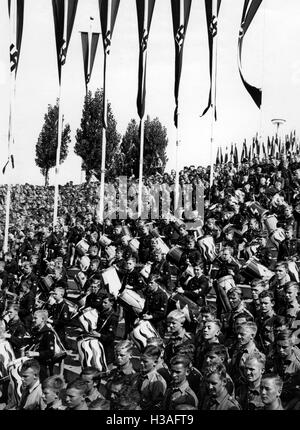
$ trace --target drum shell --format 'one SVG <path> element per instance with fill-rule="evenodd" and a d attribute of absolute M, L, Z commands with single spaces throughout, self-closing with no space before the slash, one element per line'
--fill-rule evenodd
<path fill-rule="evenodd" d="M 16 403 L 18 404 L 21 398 L 22 392 L 22 378 L 20 373 L 23 363 L 29 360 L 29 357 L 21 357 L 11 361 L 8 367 L 8 371 L 10 380 L 11 389 L 11 393 L 9 401 L 13 404 Z"/>
<path fill-rule="evenodd" d="M 152 337 L 160 337 L 158 333 L 149 321 L 141 320 L 134 328 L 130 334 L 129 337 L 131 338 L 141 352 L 147 345 L 147 339 L 148 339 Z"/>
<path fill-rule="evenodd" d="M 112 245 L 111 245 L 107 247 L 106 247 L 105 251 L 107 259 L 108 259 L 108 261 L 112 260 L 115 257 L 116 253 L 116 247 Z"/>
<path fill-rule="evenodd" d="M 97 339 L 91 336 L 84 336 L 83 338 L 79 339 L 77 343 L 77 347 L 82 368 L 89 367 L 94 367 L 101 372 L 107 372 L 107 365 L 106 361 L 105 352 L 102 343 Z"/>
<path fill-rule="evenodd" d="M 242 269 L 242 273 L 247 277 L 252 280 L 253 279 L 265 279 L 267 280 L 271 278 L 271 277 L 275 274 L 266 267 L 259 263 L 259 262 L 255 257 L 251 257 L 245 264 Z"/>
<path fill-rule="evenodd" d="M 98 317 L 98 313 L 96 309 L 90 308 L 86 308 L 81 311 L 81 315 L 79 315 L 78 319 L 84 329 L 87 333 L 97 329 L 97 325 Z"/>
<path fill-rule="evenodd" d="M 138 252 L 140 244 L 141 243 L 137 240 L 139 239 L 134 238 L 130 240 L 128 244 L 130 248 L 131 248 L 133 252 Z"/>
<path fill-rule="evenodd" d="M 198 246 L 202 253 L 205 260 L 209 262 L 213 262 L 215 259 L 217 254 L 216 253 L 216 248 L 213 237 L 211 236 L 204 236 L 206 237 L 200 238 L 197 242 Z"/>
<path fill-rule="evenodd" d="M 222 277 L 218 279 L 217 278 L 217 283 L 218 287 L 223 288 L 226 294 L 231 288 L 235 287 L 235 283 L 233 278 L 231 275 L 227 275 L 227 276 Z"/>
<path fill-rule="evenodd" d="M 128 308 L 128 307 L 132 309 L 136 315 L 139 315 L 142 311 L 144 307 L 145 299 L 140 296 L 139 294 L 132 290 L 127 288 L 125 288 L 123 292 L 119 294 L 118 298 L 122 305 L 123 305 Z"/>
<path fill-rule="evenodd" d="M 181 264 L 183 254 L 183 250 L 179 247 L 177 246 L 173 246 L 175 247 L 171 248 L 167 255 L 167 259 L 171 262 L 177 265 L 178 268 Z"/>
<path fill-rule="evenodd" d="M 264 220 L 264 222 L 269 234 L 273 233 L 277 228 L 277 219 L 276 215 L 268 215 Z"/>
<path fill-rule="evenodd" d="M 157 244 L 157 245 L 163 255 L 167 255 L 170 250 L 170 249 L 163 240 L 159 237 L 156 238 Z"/>
<path fill-rule="evenodd" d="M 143 267 L 141 271 L 140 270 L 140 275 L 142 276 L 146 279 L 148 279 L 150 275 L 151 271 L 152 264 L 150 263 L 146 263 Z"/>
<path fill-rule="evenodd" d="M 15 360 L 15 355 L 12 347 L 10 343 L 6 340 L 1 340 L 0 343 L 0 352 L 1 368 L 3 372 L 2 376 L 0 371 L 0 378 L 4 377 L 8 375 L 8 371 L 9 365 L 11 361 Z"/>
<path fill-rule="evenodd" d="M 181 293 L 177 293 L 175 294 L 170 296 L 168 303 L 168 313 L 172 310 L 177 308 L 178 309 L 183 310 L 187 307 L 189 315 L 185 314 L 190 321 L 199 319 L 200 313 L 200 307 L 194 302 L 183 294 Z"/>
<path fill-rule="evenodd" d="M 110 294 L 111 294 L 116 298 L 121 288 L 121 282 L 119 278 L 118 274 L 115 268 L 113 267 L 109 267 L 109 268 L 103 271 L 102 273 L 102 277 L 104 284 L 108 286 L 108 290 Z"/>
<path fill-rule="evenodd" d="M 46 288 L 48 292 L 49 291 L 50 291 L 52 286 L 54 283 L 53 277 L 50 274 L 44 277 L 41 277 L 41 281 Z"/>
<path fill-rule="evenodd" d="M 110 245 L 111 245 L 112 241 L 113 240 L 109 239 L 106 235 L 102 235 L 99 237 L 99 241 L 98 241 L 101 246 L 106 247 Z"/>
<path fill-rule="evenodd" d="M 88 252 L 89 248 L 89 244 L 84 238 L 77 243 L 75 247 L 78 254 L 82 256 L 86 255 Z"/>
<path fill-rule="evenodd" d="M 182 273 L 181 278 L 181 280 L 185 286 L 187 285 L 190 280 L 194 277 L 194 270 L 192 266 L 188 266 L 186 270 Z"/>

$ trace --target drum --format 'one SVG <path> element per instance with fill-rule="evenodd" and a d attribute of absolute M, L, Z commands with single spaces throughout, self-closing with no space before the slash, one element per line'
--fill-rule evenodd
<path fill-rule="evenodd" d="M 199 249 L 201 250 L 203 257 L 204 258 L 206 262 L 210 262 L 210 263 L 214 261 L 217 255 L 214 241 L 213 236 L 208 235 L 199 239 L 197 243 L 198 243 Z"/>
<path fill-rule="evenodd" d="M 115 257 L 116 253 L 116 247 L 111 245 L 109 246 L 105 249 L 106 256 L 108 260 L 109 261 L 110 261 Z"/>
<path fill-rule="evenodd" d="M 54 353 L 53 362 L 56 363 L 61 361 L 67 356 L 67 352 L 62 343 L 58 335 L 54 329 L 53 328 L 51 324 L 47 323 L 47 327 L 49 327 L 52 331 L 54 334 Z"/>
<path fill-rule="evenodd" d="M 11 361 L 9 364 L 8 369 L 10 381 L 10 388 L 12 388 L 8 390 L 8 403 L 11 404 L 18 404 L 21 398 L 22 392 L 22 379 L 21 374 L 20 374 L 23 363 L 30 359 L 27 357 L 21 357 Z"/>
<path fill-rule="evenodd" d="M 299 283 L 299 270 L 297 265 L 296 262 L 292 261 L 288 261 L 288 270 L 290 275 L 294 278 L 297 283 Z"/>
<path fill-rule="evenodd" d="M 235 283 L 233 277 L 230 275 L 222 277 L 218 279 L 217 280 L 217 285 L 224 290 L 226 294 L 227 294 L 230 289 L 234 287 L 235 287 Z"/>
<path fill-rule="evenodd" d="M 197 321 L 200 315 L 200 307 L 194 302 L 183 294 L 181 293 L 178 293 L 171 295 L 168 302 L 168 313 L 173 310 L 176 309 L 180 310 L 184 313 L 186 317 L 189 322 L 193 321 L 193 322 Z"/>
<path fill-rule="evenodd" d="M 148 279 L 150 275 L 151 271 L 152 264 L 153 263 L 149 262 L 145 264 L 140 272 L 140 276 L 141 275 L 146 279 Z"/>
<path fill-rule="evenodd" d="M 133 238 L 135 239 L 131 239 L 128 244 L 129 246 L 132 250 L 132 251 L 137 252 L 138 252 L 140 244 L 138 240 L 139 239 Z"/>
<path fill-rule="evenodd" d="M 170 250 L 170 249 L 160 237 L 157 237 L 156 239 L 158 248 L 160 249 L 163 255 L 167 255 Z"/>
<path fill-rule="evenodd" d="M 54 283 L 53 277 L 50 274 L 44 277 L 41 277 L 41 281 L 44 287 L 45 286 L 48 292 L 49 291 L 50 291 L 52 286 Z"/>
<path fill-rule="evenodd" d="M 261 279 L 268 280 L 275 274 L 267 268 L 261 264 L 260 264 L 258 259 L 255 257 L 251 257 L 245 264 L 242 268 L 242 273 L 243 275 L 251 280 L 256 279 Z"/>
<path fill-rule="evenodd" d="M 260 205 L 258 202 L 252 202 L 249 206 L 249 207 L 253 214 L 258 214 L 259 216 L 263 216 L 268 210 Z"/>
<path fill-rule="evenodd" d="M 126 226 L 122 226 L 122 233 L 124 234 L 121 234 L 127 236 L 131 238 L 132 236 L 131 232 L 128 226 L 124 225 Z"/>
<path fill-rule="evenodd" d="M 0 343 L 0 378 L 2 378 L 8 375 L 8 367 L 11 361 L 15 359 L 15 355 L 11 345 L 10 344 L 7 340 L 1 340 Z"/>
<path fill-rule="evenodd" d="M 279 244 L 286 238 L 285 233 L 283 229 L 284 228 L 277 228 L 270 236 L 270 241 L 278 248 L 279 248 Z"/>
<path fill-rule="evenodd" d="M 277 227 L 277 219 L 276 215 L 268 215 L 264 220 L 264 222 L 269 234 L 273 233 L 276 229 Z"/>
<path fill-rule="evenodd" d="M 183 253 L 183 250 L 178 246 L 173 246 L 167 254 L 166 259 L 167 257 L 167 260 L 176 265 L 179 267 L 180 266 Z"/>
<path fill-rule="evenodd" d="M 65 302 L 68 306 L 68 307 L 70 314 L 70 319 L 74 318 L 78 313 L 78 308 L 79 306 L 71 301 L 65 298 L 64 300 Z"/>
<path fill-rule="evenodd" d="M 108 290 L 110 294 L 112 294 L 116 299 L 117 297 L 122 285 L 115 267 L 109 267 L 109 268 L 103 271 L 102 273 L 102 277 L 104 284 L 104 285 L 108 286 Z"/>
<path fill-rule="evenodd" d="M 75 248 L 78 254 L 82 256 L 86 255 L 88 252 L 89 248 L 89 244 L 85 239 L 81 239 L 76 245 Z"/>
<path fill-rule="evenodd" d="M 80 268 L 82 272 L 86 272 L 88 270 L 90 263 L 90 258 L 87 256 L 82 256 L 80 260 Z"/>
<path fill-rule="evenodd" d="M 100 372 L 107 372 L 107 367 L 105 353 L 103 346 L 99 340 L 93 337 L 89 336 L 78 340 L 77 345 L 78 352 L 81 365 L 82 368 L 89 367 L 93 367 L 97 368 Z"/>
<path fill-rule="evenodd" d="M 75 282 L 80 289 L 83 289 L 85 284 L 87 280 L 87 276 L 81 271 L 80 271 L 75 275 L 74 280 Z"/>
<path fill-rule="evenodd" d="M 88 307 L 90 308 L 82 309 L 81 314 L 78 318 L 84 330 L 88 333 L 94 330 L 96 330 L 97 326 L 98 316 L 98 311 L 95 309 Z"/>
<path fill-rule="evenodd" d="M 119 301 L 120 301 L 122 306 L 131 308 L 136 314 L 137 315 L 139 315 L 142 311 L 144 307 L 145 299 L 140 296 L 139 294 L 132 290 L 125 288 L 123 292 L 118 296 Z"/>
<path fill-rule="evenodd" d="M 109 239 L 106 235 L 101 235 L 99 238 L 99 244 L 104 247 L 108 247 L 107 246 L 111 245 L 112 241 L 113 240 Z"/>
<path fill-rule="evenodd" d="M 147 339 L 151 338 L 152 337 L 160 337 L 158 333 L 149 321 L 143 320 L 141 320 L 135 327 L 129 335 L 129 336 L 141 352 L 147 345 Z"/>
<path fill-rule="evenodd" d="M 188 283 L 194 276 L 194 270 L 192 266 L 190 265 L 189 265 L 186 270 L 182 273 L 181 278 L 181 280 L 186 287 Z"/>

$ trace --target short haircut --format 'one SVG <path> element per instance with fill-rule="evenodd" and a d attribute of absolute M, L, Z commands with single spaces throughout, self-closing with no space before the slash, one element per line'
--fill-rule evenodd
<path fill-rule="evenodd" d="M 86 381 L 84 381 L 80 378 L 76 378 L 76 379 L 68 383 L 67 388 L 67 390 L 71 389 L 75 389 L 79 391 L 80 391 L 81 395 L 86 395 L 88 388 Z"/>
<path fill-rule="evenodd" d="M 203 314 L 210 314 L 214 316 L 216 316 L 217 310 L 215 306 L 210 304 L 205 306 L 204 306 L 200 309 L 200 313 Z"/>
<path fill-rule="evenodd" d="M 185 322 L 186 318 L 185 314 L 180 310 L 176 310 L 178 309 L 171 311 L 167 316 L 167 320 L 174 320 L 179 322 L 183 324 Z"/>
<path fill-rule="evenodd" d="M 90 402 L 88 406 L 89 410 L 110 410 L 110 403 L 108 400 L 100 398 L 99 398 Z"/>
<path fill-rule="evenodd" d="M 273 318 L 273 328 L 276 328 L 281 327 L 287 324 L 287 321 L 285 317 L 281 315 L 275 315 Z"/>
<path fill-rule="evenodd" d="M 150 357 L 154 359 L 154 360 L 158 360 L 160 358 L 161 354 L 161 350 L 159 347 L 152 345 L 146 347 L 141 355 L 144 356 Z"/>
<path fill-rule="evenodd" d="M 251 286 L 251 288 L 258 286 L 259 287 L 266 288 L 264 289 L 268 288 L 269 284 L 268 281 L 260 279 L 255 279 L 253 280 L 252 280 L 250 284 Z"/>
<path fill-rule="evenodd" d="M 245 364 L 247 361 L 254 360 L 255 360 L 263 366 L 261 367 L 265 367 L 266 359 L 266 358 L 265 354 L 264 354 L 259 351 L 253 351 L 253 352 L 247 355 L 245 360 Z"/>
<path fill-rule="evenodd" d="M 147 339 L 147 346 L 153 345 L 159 347 L 161 350 L 165 348 L 164 340 L 159 337 L 151 337 Z"/>
<path fill-rule="evenodd" d="M 253 321 L 246 321 L 246 322 L 242 324 L 238 324 L 237 329 L 242 328 L 246 329 L 252 332 L 254 335 L 255 336 L 257 332 L 257 324 Z"/>
<path fill-rule="evenodd" d="M 242 297 L 242 291 L 239 287 L 235 286 L 236 287 L 232 287 L 227 293 L 228 298 L 229 297 L 234 294 L 235 295 L 239 295 L 237 296 Z"/>
<path fill-rule="evenodd" d="M 34 315 L 38 315 L 41 316 L 46 322 L 48 319 L 49 315 L 47 310 L 38 310 L 34 312 Z"/>
<path fill-rule="evenodd" d="M 60 292 L 63 297 L 65 294 L 65 289 L 62 287 L 56 287 L 55 286 L 54 291 L 56 291 Z"/>
<path fill-rule="evenodd" d="M 281 377 L 277 374 L 273 373 L 267 373 L 262 375 L 262 380 L 266 379 L 270 379 L 274 381 L 275 385 L 280 389 L 282 389 L 283 385 L 283 381 Z"/>
<path fill-rule="evenodd" d="M 279 261 L 281 262 L 277 262 L 275 266 L 275 270 L 280 267 L 283 267 L 287 272 L 288 270 L 288 263 L 284 261 Z"/>
<path fill-rule="evenodd" d="M 207 346 L 205 353 L 205 355 L 209 355 L 207 354 L 212 353 L 220 357 L 224 362 L 228 361 L 229 357 L 228 351 L 226 347 L 224 345 L 215 343 L 212 343 Z"/>
<path fill-rule="evenodd" d="M 123 385 L 119 393 L 118 402 L 119 403 L 123 402 L 129 406 L 138 405 L 139 405 L 142 399 L 142 396 L 138 389 L 138 388 L 135 384 L 131 385 Z"/>
<path fill-rule="evenodd" d="M 97 368 L 91 366 L 83 368 L 81 372 L 80 377 L 83 375 L 91 375 L 93 379 L 94 382 L 98 382 L 100 379 L 100 372 Z"/>
<path fill-rule="evenodd" d="M 274 295 L 272 291 L 268 290 L 266 291 L 262 291 L 259 295 L 259 299 L 268 298 L 268 296 L 273 303 L 274 301 Z"/>
<path fill-rule="evenodd" d="M 227 376 L 226 367 L 221 363 L 215 363 L 205 368 L 204 377 L 206 379 L 212 375 L 214 374 L 218 374 L 221 380 L 227 380 Z"/>
<path fill-rule="evenodd" d="M 293 342 L 292 333 L 290 330 L 286 329 L 276 334 L 275 338 L 275 342 L 280 341 L 288 341 Z"/>
<path fill-rule="evenodd" d="M 118 342 L 115 346 L 115 351 L 122 349 L 126 350 L 126 352 L 132 353 L 133 347 L 134 346 L 132 342 L 133 341 L 127 340 L 126 340 Z"/>
<path fill-rule="evenodd" d="M 29 369 L 32 369 L 36 375 L 39 375 L 40 371 L 40 365 L 38 361 L 34 359 L 30 359 L 26 361 L 25 361 L 22 366 L 21 368 L 21 372 L 25 371 Z"/>
<path fill-rule="evenodd" d="M 131 261 L 135 264 L 136 264 L 136 258 L 131 256 L 132 257 L 127 258 L 126 263 L 127 261 L 127 263 Z"/>
<path fill-rule="evenodd" d="M 170 361 L 170 366 L 175 365 L 180 365 L 180 364 L 184 366 L 185 368 L 189 368 L 191 363 L 191 360 L 187 357 L 186 356 L 177 354 L 178 355 L 173 356 Z"/>
<path fill-rule="evenodd" d="M 220 320 L 216 318 L 208 318 L 204 323 L 204 325 L 209 323 L 213 323 L 219 327 L 221 330 L 222 325 Z"/>
<path fill-rule="evenodd" d="M 297 282 L 292 281 L 288 282 L 288 283 L 284 285 L 284 291 L 286 292 L 289 288 L 294 287 L 298 294 L 299 292 L 299 284 Z"/>
<path fill-rule="evenodd" d="M 55 375 L 56 376 L 51 376 L 45 379 L 42 383 L 42 389 L 48 388 L 55 392 L 57 394 L 59 394 L 62 389 L 63 389 L 65 384 L 64 380 L 61 376 Z"/>

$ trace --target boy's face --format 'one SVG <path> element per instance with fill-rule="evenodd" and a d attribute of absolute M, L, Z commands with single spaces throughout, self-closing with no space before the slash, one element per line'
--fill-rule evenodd
<path fill-rule="evenodd" d="M 239 295 L 235 293 L 231 293 L 228 298 L 231 306 L 233 310 L 237 309 L 241 303 L 241 299 Z"/>
<path fill-rule="evenodd" d="M 223 381 L 218 374 L 214 373 L 213 373 L 205 381 L 208 393 L 211 397 L 213 397 L 218 398 L 221 394 L 226 384 L 226 381 Z"/>
<path fill-rule="evenodd" d="M 43 388 L 43 396 L 42 396 L 44 401 L 47 405 L 50 404 L 51 404 L 57 399 L 57 395 L 54 391 L 47 387 Z"/>
<path fill-rule="evenodd" d="M 285 296 L 288 303 L 291 303 L 297 300 L 297 297 L 298 293 L 296 288 L 291 286 L 292 287 L 287 288 L 285 292 Z"/>
<path fill-rule="evenodd" d="M 271 298 L 269 297 L 265 297 L 260 299 L 261 312 L 266 314 L 273 310 L 273 304 Z"/>
<path fill-rule="evenodd" d="M 146 355 L 143 355 L 142 354 L 140 364 L 141 362 L 141 369 L 143 374 L 147 374 L 148 373 L 155 368 L 155 367 L 157 363 L 155 359 Z"/>
<path fill-rule="evenodd" d="M 172 333 L 176 333 L 182 329 L 182 323 L 173 319 L 168 319 L 167 322 L 167 326 L 168 332 Z"/>
<path fill-rule="evenodd" d="M 247 328 L 241 327 L 237 327 L 236 333 L 238 341 L 239 346 L 243 346 L 248 344 L 249 342 L 253 340 L 254 335 L 252 331 Z"/>
<path fill-rule="evenodd" d="M 29 368 L 28 369 L 21 371 L 22 384 L 24 388 L 26 388 L 24 387 L 30 388 L 34 385 L 38 378 L 34 370 L 35 369 Z"/>
<path fill-rule="evenodd" d="M 263 290 L 264 288 L 262 286 L 256 285 L 255 286 L 251 286 L 251 291 L 253 300 L 257 300 L 259 299 L 259 295 Z"/>
<path fill-rule="evenodd" d="M 65 398 L 66 403 L 69 408 L 73 409 L 79 406 L 84 401 L 84 397 L 80 390 L 78 390 L 75 388 L 70 388 L 72 389 L 68 389 L 66 393 L 66 400 Z"/>
<path fill-rule="evenodd" d="M 81 379 L 86 382 L 87 388 L 87 394 L 91 393 L 93 389 L 95 384 L 93 380 L 93 375 L 86 375 L 84 374 L 80 376 Z"/>
<path fill-rule="evenodd" d="M 247 360 L 244 367 L 244 374 L 248 382 L 253 383 L 254 383 L 260 379 L 264 370 L 263 365 L 260 363 L 255 359 L 250 359 L 252 360 Z"/>
<path fill-rule="evenodd" d="M 220 360 L 221 361 L 219 356 L 216 353 L 210 352 L 205 356 L 204 363 L 205 366 L 209 366 L 211 363 L 216 362 Z"/>
<path fill-rule="evenodd" d="M 264 405 L 268 405 L 272 403 L 278 398 L 280 397 L 281 390 L 276 385 L 274 380 L 272 379 L 263 379 L 261 383 L 260 388 L 261 398 Z"/>
<path fill-rule="evenodd" d="M 218 335 L 220 332 L 220 330 L 217 324 L 216 323 L 207 321 L 208 322 L 205 322 L 203 329 L 203 337 L 205 340 L 209 340 L 213 339 L 218 336 Z"/>
<path fill-rule="evenodd" d="M 279 355 L 282 359 L 284 359 L 291 355 L 293 347 L 291 340 L 281 340 L 276 342 L 276 349 Z"/>
<path fill-rule="evenodd" d="M 189 371 L 184 365 L 180 363 L 181 364 L 175 364 L 171 365 L 171 373 L 172 381 L 174 386 L 180 386 L 186 379 L 189 373 Z"/>
<path fill-rule="evenodd" d="M 118 367 L 119 366 L 123 366 L 129 363 L 131 358 L 131 353 L 127 351 L 124 349 L 116 349 L 115 352 L 115 361 Z"/>

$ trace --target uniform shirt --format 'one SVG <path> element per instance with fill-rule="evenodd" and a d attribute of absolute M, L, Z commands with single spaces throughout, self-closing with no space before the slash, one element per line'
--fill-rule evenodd
<path fill-rule="evenodd" d="M 97 390 L 99 389 L 94 389 L 92 393 L 85 397 L 85 400 L 88 406 L 92 401 L 99 399 L 105 399 L 105 397 Z"/>
<path fill-rule="evenodd" d="M 141 290 L 145 285 L 145 283 L 137 268 L 134 268 L 131 272 L 127 272 L 124 276 L 123 280 L 122 281 L 122 287 L 120 291 L 121 292 L 123 291 L 126 286 L 127 285 L 132 286 L 134 291 Z"/>
<path fill-rule="evenodd" d="M 70 313 L 69 308 L 65 301 L 64 300 L 59 303 L 55 303 L 52 307 L 51 312 L 51 316 L 53 320 L 53 325 L 55 330 L 59 330 L 64 329 L 67 324 L 69 323 L 70 319 Z"/>
<path fill-rule="evenodd" d="M 145 375 L 141 374 L 138 377 L 137 383 L 140 392 L 142 396 L 142 400 L 140 404 L 141 408 L 144 410 L 159 409 L 160 406 L 167 388 L 166 382 L 162 376 L 158 373 L 156 369 L 155 369 Z"/>
<path fill-rule="evenodd" d="M 8 339 L 13 348 L 15 353 L 24 343 L 24 335 L 26 334 L 26 330 L 24 324 L 18 319 L 16 320 L 10 320 L 7 324 L 6 331 L 12 336 Z"/>
<path fill-rule="evenodd" d="M 147 291 L 145 294 L 145 301 L 144 308 L 141 314 L 149 314 L 154 317 L 149 321 L 155 323 L 159 322 L 164 319 L 167 313 L 167 308 L 168 298 L 165 292 L 159 288 L 153 292 Z"/>
<path fill-rule="evenodd" d="M 28 317 L 32 317 L 32 313 L 35 305 L 35 297 L 34 292 L 30 291 L 24 295 L 20 298 L 19 306 L 19 310 L 18 314 L 21 319 Z"/>
<path fill-rule="evenodd" d="M 260 352 L 256 346 L 254 342 L 250 342 L 248 346 L 234 349 L 232 355 L 230 367 L 231 371 L 229 372 L 235 383 L 239 380 L 243 381 L 243 369 L 245 365 L 246 360 L 248 356 L 249 355 L 255 352 Z"/>
<path fill-rule="evenodd" d="M 41 384 L 39 380 L 37 380 L 35 384 L 31 388 L 23 390 L 21 398 L 18 406 L 17 409 L 24 410 L 39 410 L 44 409 L 44 404 L 42 400 L 42 389 Z"/>
<path fill-rule="evenodd" d="M 260 393 L 260 389 L 259 385 L 257 388 L 252 389 L 251 390 L 247 384 L 241 384 L 237 389 L 236 393 L 236 397 L 243 410 L 260 410 L 264 408 L 264 405 L 261 399 Z"/>
<path fill-rule="evenodd" d="M 163 400 L 161 410 L 175 410 L 177 405 L 186 404 L 191 405 L 197 408 L 199 403 L 196 395 L 190 387 L 188 382 L 184 381 L 179 387 L 172 387 L 168 388 L 166 392 Z"/>
<path fill-rule="evenodd" d="M 209 281 L 207 277 L 203 275 L 202 275 L 198 278 L 194 276 L 190 281 L 189 281 L 187 285 L 184 289 L 184 294 L 189 298 L 194 301 L 200 306 L 202 306 L 206 304 L 205 298 L 209 290 Z M 195 290 L 200 290 L 196 293 Z"/>
<path fill-rule="evenodd" d="M 284 239 L 279 245 L 277 261 L 280 261 L 288 259 L 294 256 L 300 257 L 299 256 L 300 252 L 300 248 L 299 243 L 297 239 Z"/>
<path fill-rule="evenodd" d="M 296 347 L 294 347 L 290 355 L 290 356 L 283 360 L 275 354 L 273 364 L 274 366 L 274 371 L 277 373 L 285 380 L 289 379 L 289 377 L 299 372 L 300 372 L 300 350 Z"/>
<path fill-rule="evenodd" d="M 37 358 L 40 364 L 46 365 L 48 361 L 54 358 L 55 348 L 55 336 L 53 332 L 50 328 L 46 325 L 36 332 L 33 332 L 32 343 L 35 346 L 34 350 L 40 354 Z"/>
<path fill-rule="evenodd" d="M 190 351 L 189 357 L 193 362 L 194 358 L 195 344 L 195 339 L 194 335 L 183 330 L 183 332 L 179 335 L 175 335 L 170 337 L 170 338 L 167 342 L 165 349 L 165 360 L 168 365 L 172 357 L 178 353 L 179 353 L 181 347 L 184 347 L 191 350 Z"/>
<path fill-rule="evenodd" d="M 224 393 L 218 398 L 207 396 L 204 401 L 202 408 L 202 410 L 241 410 L 241 408 L 239 404 L 235 398 L 231 396 L 230 396 L 226 389 L 225 391 L 224 389 Z"/>

